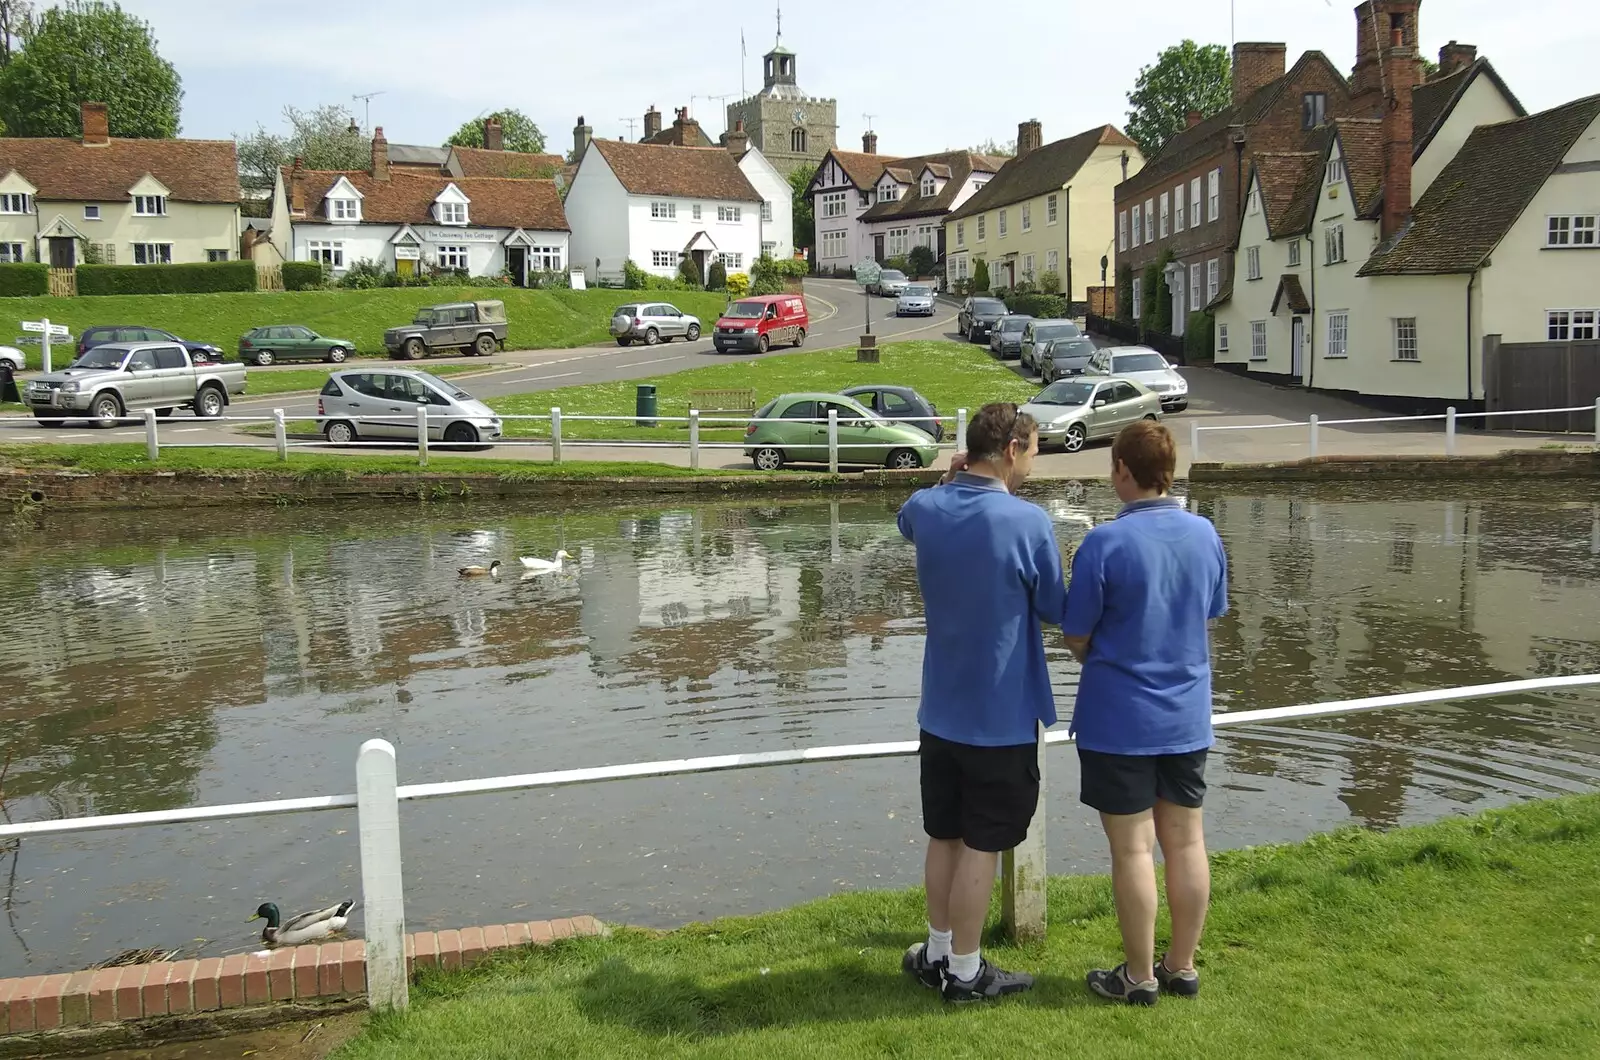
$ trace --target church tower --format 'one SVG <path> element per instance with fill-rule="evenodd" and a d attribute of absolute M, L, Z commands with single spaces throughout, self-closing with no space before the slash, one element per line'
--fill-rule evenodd
<path fill-rule="evenodd" d="M 778 35 L 774 47 L 763 56 L 763 88 L 758 94 L 727 106 L 727 128 L 734 130 L 742 120 L 751 145 L 758 148 L 775 167 L 786 175 L 803 166 L 815 166 L 837 144 L 837 104 L 835 99 L 808 96 L 799 86 L 797 79 L 797 56 L 781 44 L 781 5 L 778 16 Z"/>

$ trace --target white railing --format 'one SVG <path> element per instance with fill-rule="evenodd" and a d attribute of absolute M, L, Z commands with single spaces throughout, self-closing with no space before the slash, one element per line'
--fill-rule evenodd
<path fill-rule="evenodd" d="M 1465 419 L 1489 419 L 1494 417 L 1560 414 L 1593 413 L 1595 418 L 1593 436 L 1595 444 L 1600 445 L 1600 397 L 1593 404 L 1563 408 L 1460 413 L 1452 406 L 1441 414 L 1322 420 L 1314 413 L 1305 421 L 1205 426 L 1198 421 L 1190 421 L 1190 461 L 1201 461 L 1201 436 L 1203 432 L 1278 430 L 1297 428 L 1307 428 L 1309 457 L 1319 457 L 1321 428 L 1390 423 L 1416 423 L 1443 421 L 1445 425 L 1443 455 L 1454 456 L 1457 452 L 1458 422 Z"/>
<path fill-rule="evenodd" d="M 206 806 L 0 825 L 0 841 L 74 835 L 134 827 L 238 819 L 353 808 L 357 810 L 361 860 L 369 1004 L 376 1008 L 406 1007 L 408 998 L 404 951 L 405 921 L 398 806 L 403 801 L 564 787 L 621 780 L 712 773 L 730 770 L 916 756 L 918 742 L 908 741 L 761 752 L 572 769 L 471 780 L 398 785 L 395 748 L 387 741 L 373 738 L 361 746 L 356 765 L 356 794 L 308 797 L 239 804 Z M 1214 714 L 1213 726 L 1223 728 L 1547 692 L 1600 685 L 1600 673 L 1520 680 L 1284 707 Z M 1046 812 L 1038 812 L 1024 845 L 1006 856 L 1003 890 L 1010 929 L 1024 937 L 1042 935 L 1045 923 Z M 1040 753 L 1040 805 L 1046 796 L 1043 748 L 1073 742 L 1067 731 L 1045 733 Z"/>

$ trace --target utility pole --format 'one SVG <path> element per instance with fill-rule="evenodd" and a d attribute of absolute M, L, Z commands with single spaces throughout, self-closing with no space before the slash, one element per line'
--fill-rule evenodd
<path fill-rule="evenodd" d="M 353 101 L 364 103 L 364 130 L 370 135 L 371 130 L 370 115 L 370 105 L 371 99 L 378 95 L 385 94 L 385 89 L 364 94 L 356 94 L 351 97 Z"/>

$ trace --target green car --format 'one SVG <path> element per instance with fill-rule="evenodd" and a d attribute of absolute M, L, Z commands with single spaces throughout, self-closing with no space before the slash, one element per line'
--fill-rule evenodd
<path fill-rule="evenodd" d="M 259 366 L 269 365 L 279 361 L 314 360 L 341 363 L 355 350 L 354 344 L 349 340 L 320 336 L 309 328 L 296 325 L 258 327 L 244 334 L 239 341 L 240 361 Z"/>
<path fill-rule="evenodd" d="M 759 471 L 775 471 L 787 463 L 828 463 L 828 418 L 830 408 L 837 410 L 839 463 L 850 465 L 879 465 L 894 469 L 913 469 L 930 465 L 937 457 L 937 447 L 930 435 L 915 427 L 885 420 L 848 396 L 823 393 L 799 393 L 780 396 L 759 409 L 746 429 L 745 452 Z"/>

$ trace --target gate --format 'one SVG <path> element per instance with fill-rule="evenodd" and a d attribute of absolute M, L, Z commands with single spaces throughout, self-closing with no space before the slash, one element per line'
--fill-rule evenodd
<path fill-rule="evenodd" d="M 73 297 L 77 296 L 76 272 L 74 268 L 51 268 L 48 273 L 48 293 L 54 297 Z"/>
<path fill-rule="evenodd" d="M 1594 431 L 1594 413 L 1590 411 L 1600 393 L 1600 340 L 1506 343 L 1496 334 L 1484 338 L 1484 381 L 1487 412 L 1584 407 L 1586 411 L 1497 418 L 1495 422 L 1509 422 L 1509 429 L 1549 433 Z"/>

